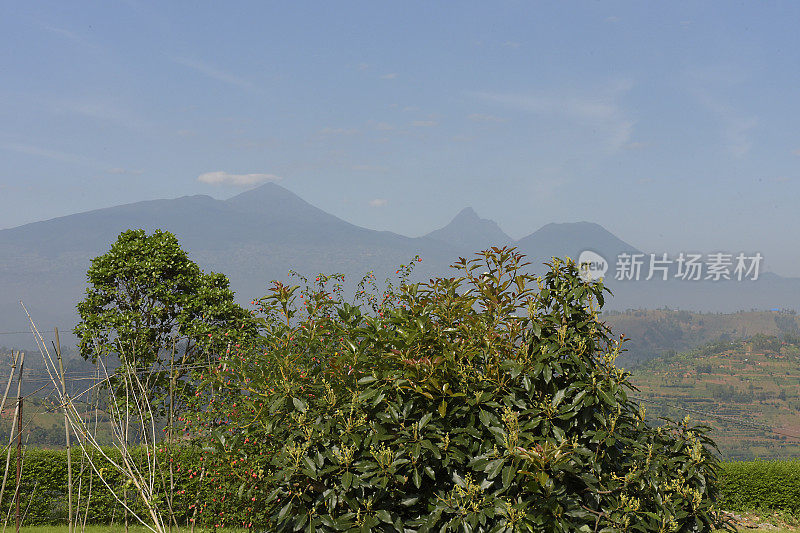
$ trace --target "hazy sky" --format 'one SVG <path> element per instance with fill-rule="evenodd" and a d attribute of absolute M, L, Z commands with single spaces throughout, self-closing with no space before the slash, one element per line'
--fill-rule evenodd
<path fill-rule="evenodd" d="M 762 252 L 766 270 L 800 277 L 800 122 L 800 3 L 796 2 L 252 2 L 129 2 L 6 2 L 0 10 L 0 228 L 132 201 L 196 194 L 227 198 L 263 180 L 274 180 L 319 207 L 362 226 L 416 236 L 443 225 L 468 204 L 518 239 L 548 222 L 595 221 L 631 244 L 651 252 Z"/>

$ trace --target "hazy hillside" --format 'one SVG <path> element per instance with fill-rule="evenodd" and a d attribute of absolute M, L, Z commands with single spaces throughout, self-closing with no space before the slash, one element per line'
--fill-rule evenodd
<path fill-rule="evenodd" d="M 640 309 L 621 312 L 607 312 L 601 317 L 613 330 L 616 335 L 624 334 L 628 341 L 624 344 L 626 351 L 618 360 L 623 367 L 634 367 L 648 360 L 663 356 L 667 356 L 699 347 L 710 342 L 738 340 L 759 334 L 775 336 L 791 335 L 796 336 L 800 335 L 800 317 L 788 312 L 752 311 L 727 314 L 717 313 L 697 313 L 665 309 L 651 310 Z"/>
<path fill-rule="evenodd" d="M 633 371 L 632 381 L 640 390 L 635 396 L 641 399 L 649 414 L 648 418 L 655 421 L 660 416 L 682 419 L 688 414 L 695 422 L 702 422 L 714 428 L 712 434 L 725 459 L 779 458 L 796 457 L 800 452 L 800 337 L 787 342 L 778 337 L 759 335 L 746 341 L 714 343 L 683 354 L 653 360 Z"/>

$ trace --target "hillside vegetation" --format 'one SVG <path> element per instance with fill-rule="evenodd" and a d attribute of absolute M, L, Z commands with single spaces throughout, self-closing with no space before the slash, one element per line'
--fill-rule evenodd
<path fill-rule="evenodd" d="M 633 368 L 651 359 L 685 352 L 716 341 L 731 341 L 750 337 L 758 334 L 781 337 L 800 337 L 800 319 L 793 310 L 770 311 L 754 311 L 731 313 L 697 313 L 667 309 L 648 310 L 644 309 L 636 309 L 623 312 L 605 311 L 601 317 L 617 335 L 622 334 L 629 340 L 625 344 L 625 353 L 617 360 L 622 366 Z"/>
<path fill-rule="evenodd" d="M 796 338 L 758 335 L 745 340 L 721 341 L 681 354 L 654 359 L 634 369 L 631 380 L 639 389 L 638 397 L 648 409 L 648 419 L 654 420 L 661 416 L 679 417 L 689 415 L 694 421 L 707 424 L 713 428 L 711 434 L 720 449 L 723 459 L 790 458 L 800 456 L 800 340 Z"/>

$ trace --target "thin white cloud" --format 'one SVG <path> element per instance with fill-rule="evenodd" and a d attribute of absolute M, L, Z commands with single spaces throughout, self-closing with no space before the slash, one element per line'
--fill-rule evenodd
<path fill-rule="evenodd" d="M 183 57 L 173 57 L 172 60 L 177 63 L 192 69 L 212 79 L 238 87 L 242 89 L 249 90 L 255 89 L 255 85 L 249 81 L 216 67 L 200 61 Z"/>
<path fill-rule="evenodd" d="M 0 149 L 18 153 L 62 162 L 97 167 L 102 165 L 97 161 L 91 158 L 76 154 L 55 150 L 33 145 L 21 143 L 4 143 L 0 145 Z"/>
<path fill-rule="evenodd" d="M 374 198 L 376 199 L 372 199 L 368 202 L 371 207 L 383 207 L 387 205 L 388 204 L 388 200 L 383 198 Z"/>
<path fill-rule="evenodd" d="M 538 198 L 553 198 L 559 190 L 563 188 L 569 181 L 564 175 L 562 170 L 551 168 L 539 169 L 538 175 L 532 179 L 532 183 L 529 185 L 531 194 Z"/>
<path fill-rule="evenodd" d="M 440 124 L 436 121 L 432 120 L 417 120 L 412 122 L 412 126 L 417 127 L 434 127 Z"/>
<path fill-rule="evenodd" d="M 271 174 L 258 173 L 244 174 L 235 174 L 223 171 L 216 171 L 202 174 L 197 178 L 199 182 L 214 185 L 231 185 L 241 187 L 245 187 L 267 182 L 281 181 L 281 177 Z"/>
<path fill-rule="evenodd" d="M 396 79 L 398 75 L 397 73 L 388 73 L 383 75 L 379 78 L 386 80 L 389 80 Z"/>
<path fill-rule="evenodd" d="M 638 150 L 646 148 L 649 146 L 649 143 L 641 142 L 628 142 L 630 143 L 625 144 L 623 148 L 627 150 Z"/>
<path fill-rule="evenodd" d="M 752 142 L 748 133 L 758 125 L 758 119 L 754 117 L 747 118 L 743 117 L 732 117 L 729 121 L 726 127 L 725 135 L 728 140 L 728 148 L 731 153 L 737 157 L 742 157 L 748 154 L 752 147 Z"/>
<path fill-rule="evenodd" d="M 40 27 L 52 33 L 54 33 L 73 41 L 80 42 L 84 41 L 75 33 L 69 30 L 44 23 L 40 23 Z"/>
<path fill-rule="evenodd" d="M 23 143 L 5 143 L 0 145 L 0 149 L 36 157 L 67 163 L 91 167 L 102 170 L 107 174 L 122 175 L 141 175 L 145 171 L 137 169 L 129 169 L 121 167 L 110 167 L 106 164 L 92 158 L 85 156 Z"/>
<path fill-rule="evenodd" d="M 112 123 L 136 131 L 155 131 L 154 125 L 147 119 L 124 104 L 110 98 L 88 99 L 70 99 L 56 98 L 49 100 L 43 101 L 43 105 L 47 106 L 56 113 L 62 113 L 78 115 L 94 120 Z"/>
<path fill-rule="evenodd" d="M 592 95 L 546 94 L 529 93 L 525 94 L 479 92 L 472 94 L 485 101 L 510 107 L 521 111 L 568 120 L 593 136 L 598 136 L 606 150 L 615 151 L 625 147 L 629 143 L 633 133 L 634 121 L 629 118 L 618 102 L 621 96 L 628 92 L 633 84 L 627 80 L 622 80 L 603 90 L 595 91 Z"/>
<path fill-rule="evenodd" d="M 508 121 L 508 119 L 495 116 L 496 115 L 477 113 L 473 113 L 468 116 L 469 120 L 477 122 L 496 123 L 503 123 Z"/>
<path fill-rule="evenodd" d="M 743 157 L 749 153 L 752 147 L 752 143 L 749 133 L 759 124 L 757 116 L 746 116 L 732 106 L 725 103 L 718 97 L 714 97 L 703 91 L 698 91 L 698 98 L 701 104 L 707 109 L 716 115 L 722 124 L 722 133 L 728 151 L 736 157 Z"/>
<path fill-rule="evenodd" d="M 738 104 L 732 94 L 736 87 L 749 80 L 751 76 L 747 70 L 735 65 L 726 64 L 688 70 L 685 75 L 687 79 L 688 90 L 701 105 L 717 117 L 721 125 L 721 133 L 726 149 L 734 156 L 740 158 L 748 154 L 752 148 L 751 131 L 757 127 L 759 123 L 758 117 L 742 110 L 743 106 Z"/>
<path fill-rule="evenodd" d="M 508 94 L 490 93 L 478 93 L 479 97 L 499 103 L 504 104 L 537 114 L 560 114 L 579 119 L 607 119 L 613 117 L 617 112 L 617 108 L 613 103 L 600 99 L 558 96 Z"/>
<path fill-rule="evenodd" d="M 132 169 L 128 169 L 120 167 L 115 167 L 107 170 L 108 174 L 125 175 L 139 175 L 143 174 L 143 170 Z"/>
<path fill-rule="evenodd" d="M 373 122 L 369 123 L 372 124 L 375 129 L 379 131 L 391 131 L 395 129 L 396 128 L 392 125 L 388 123 L 384 122 L 376 122 L 372 123 Z"/>
<path fill-rule="evenodd" d="M 386 172 L 390 169 L 386 166 L 376 165 L 357 164 L 351 166 L 351 170 L 355 171 L 364 172 L 379 172 L 381 173 Z"/>
<path fill-rule="evenodd" d="M 354 135 L 359 133 L 359 129 L 349 128 L 338 128 L 326 127 L 317 132 L 321 135 L 332 136 L 343 136 Z"/>

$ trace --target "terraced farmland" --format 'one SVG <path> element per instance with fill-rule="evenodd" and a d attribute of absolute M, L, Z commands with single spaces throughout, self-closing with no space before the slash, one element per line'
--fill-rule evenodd
<path fill-rule="evenodd" d="M 680 419 L 687 415 L 714 428 L 713 434 L 724 459 L 781 458 L 800 456 L 800 343 L 796 340 L 782 339 L 778 337 L 758 335 L 745 341 L 718 342 L 687 353 L 653 360 L 633 371 L 632 381 L 640 389 L 636 394 L 647 409 L 649 419 L 656 420 L 660 415 Z"/>

